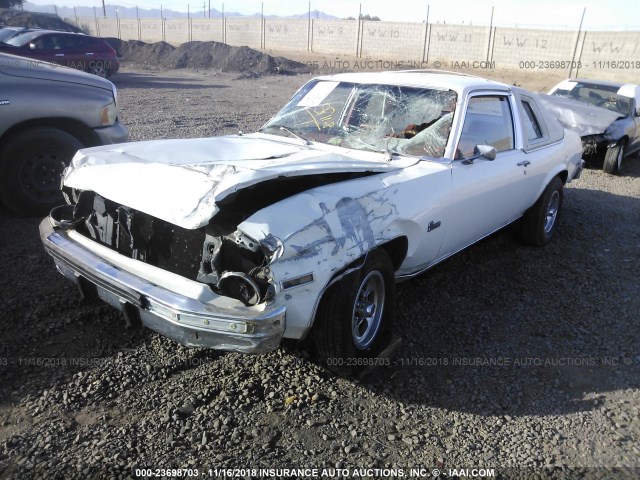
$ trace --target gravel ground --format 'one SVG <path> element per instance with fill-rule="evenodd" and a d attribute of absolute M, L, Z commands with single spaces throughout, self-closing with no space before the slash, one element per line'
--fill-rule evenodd
<path fill-rule="evenodd" d="M 624 176 L 614 177 L 590 168 L 566 190 L 564 214 L 556 240 L 542 250 L 519 244 L 513 228 L 504 229 L 398 289 L 397 332 L 403 339 L 389 366 L 375 371 L 359 382 L 337 378 L 316 364 L 294 342 L 261 357 L 184 348 L 148 330 L 127 330 L 119 313 L 100 303 L 81 301 L 75 289 L 58 273 L 38 240 L 38 219 L 16 218 L 0 209 L 0 298 L 5 309 L 0 318 L 0 478 L 132 478 L 138 468 L 198 468 L 201 478 L 224 478 L 215 468 L 306 468 L 349 469 L 349 478 L 354 478 L 354 468 L 394 468 L 408 478 L 411 468 L 425 468 L 423 478 L 432 478 L 431 469 L 493 468 L 503 478 L 640 478 L 640 358 L 638 326 L 640 315 L 640 161 L 631 159 L 624 166 Z M 236 75 L 191 71 L 135 71 L 126 67 L 113 79 L 119 88 L 123 122 L 130 128 L 132 140 L 219 135 L 257 129 L 307 77 L 240 78 Z M 333 471 L 323 478 L 346 477 L 345 472 Z M 304 478 L 297 471 L 279 478 Z M 385 472 L 368 471 L 371 477 L 383 477 Z"/>

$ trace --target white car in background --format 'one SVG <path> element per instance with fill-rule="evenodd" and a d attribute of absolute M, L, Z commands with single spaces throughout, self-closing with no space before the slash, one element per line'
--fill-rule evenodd
<path fill-rule="evenodd" d="M 582 150 L 579 135 L 563 129 L 532 92 L 476 77 L 438 72 L 409 71 L 399 72 L 339 74 L 311 79 L 258 133 L 201 139 L 152 141 L 86 149 L 76 155 L 62 180 L 70 205 L 54 209 L 40 226 L 42 240 L 62 274 L 78 284 L 84 295 L 97 296 L 156 331 L 186 345 L 261 354 L 278 347 L 282 338 L 302 339 L 310 336 L 327 367 L 341 374 L 352 374 L 375 362 L 390 340 L 394 317 L 395 283 L 415 276 L 511 222 L 520 220 L 523 240 L 541 246 L 552 240 L 562 207 L 563 185 L 580 175 Z"/>
<path fill-rule="evenodd" d="M 603 171 L 610 174 L 620 174 L 623 158 L 640 154 L 640 85 L 588 79 L 568 79 L 553 87 L 546 96 L 541 97 L 544 105 L 555 115 L 561 124 L 567 128 L 575 131 L 582 137 L 585 160 L 602 165 Z"/>

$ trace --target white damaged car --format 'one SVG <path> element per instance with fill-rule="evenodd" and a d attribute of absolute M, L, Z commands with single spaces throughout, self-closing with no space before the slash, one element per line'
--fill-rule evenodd
<path fill-rule="evenodd" d="M 563 129 L 532 92 L 472 76 L 420 71 L 398 72 L 343 74 L 315 78 L 307 83 L 258 133 L 201 139 L 148 141 L 80 150 L 63 175 L 63 189 L 70 204 L 55 208 L 40 226 L 41 239 L 62 274 L 78 284 L 83 295 L 98 297 L 124 312 L 126 319 L 136 320 L 182 344 L 249 353 L 263 353 L 278 347 L 282 338 L 303 339 L 309 335 L 320 356 L 333 371 L 349 374 L 371 364 L 390 341 L 397 281 L 411 278 L 504 226 L 520 219 L 523 240 L 541 246 L 552 239 L 562 207 L 564 184 L 579 176 L 583 166 L 580 136 Z"/>

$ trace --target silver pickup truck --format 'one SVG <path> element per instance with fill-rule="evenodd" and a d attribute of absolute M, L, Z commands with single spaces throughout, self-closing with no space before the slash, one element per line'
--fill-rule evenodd
<path fill-rule="evenodd" d="M 82 72 L 41 61 L 0 53 L 0 199 L 9 209 L 21 214 L 44 214 L 57 204 L 64 203 L 60 189 L 60 175 L 77 150 L 87 147 L 124 142 L 128 139 L 128 130 L 118 122 L 117 89 L 110 81 Z"/>

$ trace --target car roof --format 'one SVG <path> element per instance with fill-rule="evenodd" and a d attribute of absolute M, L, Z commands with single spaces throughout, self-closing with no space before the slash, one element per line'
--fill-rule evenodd
<path fill-rule="evenodd" d="M 76 35 L 89 36 L 85 34 L 80 32 L 74 32 L 55 30 L 50 29 L 32 28 L 31 29 L 30 27 L 26 29 L 30 32 L 37 32 L 43 34 L 59 34 L 72 35 Z"/>
<path fill-rule="evenodd" d="M 603 80 L 598 80 L 582 78 L 573 78 L 568 80 L 569 81 L 589 84 L 598 85 L 609 87 L 618 88 L 622 87 L 626 83 Z"/>
<path fill-rule="evenodd" d="M 320 76 L 319 79 L 326 80 L 371 84 L 399 85 L 453 90 L 460 94 L 475 90 L 488 90 L 511 91 L 511 86 L 502 83 L 471 75 L 438 70 L 405 70 L 403 71 L 371 72 L 343 73 Z"/>
<path fill-rule="evenodd" d="M 72 32 L 55 30 L 47 29 L 42 29 L 36 28 L 34 29 L 28 28 L 23 31 L 21 30 L 16 33 L 10 40 L 14 41 L 22 42 L 23 46 L 26 42 L 35 40 L 42 37 L 42 36 L 55 34 L 56 35 L 74 36 L 79 37 L 95 39 L 99 39 L 95 37 L 82 33 L 78 33 Z"/>

